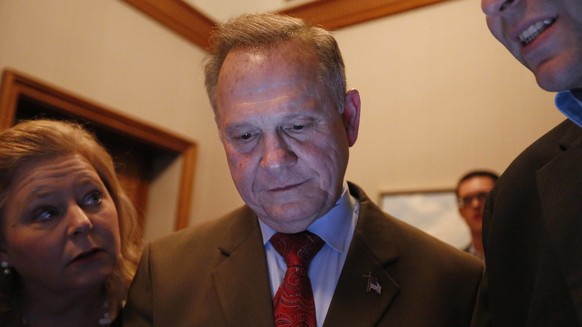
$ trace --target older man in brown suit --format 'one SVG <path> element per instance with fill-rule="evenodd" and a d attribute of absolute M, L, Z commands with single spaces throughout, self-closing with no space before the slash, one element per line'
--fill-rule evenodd
<path fill-rule="evenodd" d="M 347 91 L 343 62 L 335 39 L 326 31 L 290 17 L 266 14 L 240 16 L 220 26 L 214 38 L 213 54 L 206 63 L 206 85 L 233 180 L 246 205 L 220 219 L 210 221 L 154 242 L 146 248 L 130 294 L 125 314 L 125 326 L 407 326 L 448 327 L 469 325 L 482 269 L 480 261 L 382 212 L 359 187 L 344 180 L 350 148 L 357 140 L 360 112 L 360 99 L 357 90 Z"/>

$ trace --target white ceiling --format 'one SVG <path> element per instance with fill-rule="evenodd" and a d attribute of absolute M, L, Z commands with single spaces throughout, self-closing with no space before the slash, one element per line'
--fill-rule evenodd
<path fill-rule="evenodd" d="M 267 12 L 279 11 L 314 1 L 322 1 L 320 0 L 182 0 L 215 21 L 223 21 L 232 16 L 244 13 Z"/>

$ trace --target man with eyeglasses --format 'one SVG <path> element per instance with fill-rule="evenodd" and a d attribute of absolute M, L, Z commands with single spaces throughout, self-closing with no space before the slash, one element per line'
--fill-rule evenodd
<path fill-rule="evenodd" d="M 484 205 L 488 194 L 494 186 L 498 178 L 497 174 L 491 171 L 483 170 L 474 170 L 463 175 L 458 182 L 455 191 L 457 199 L 459 213 L 466 223 L 471 233 L 471 242 L 464 250 L 473 254 L 483 260 L 484 260 L 482 237 L 482 222 Z"/>

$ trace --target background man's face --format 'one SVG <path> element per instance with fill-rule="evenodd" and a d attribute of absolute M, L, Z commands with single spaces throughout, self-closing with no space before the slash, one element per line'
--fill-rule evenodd
<path fill-rule="evenodd" d="M 458 192 L 458 197 L 460 202 L 459 211 L 460 214 L 466 222 L 472 232 L 481 232 L 482 228 L 483 210 L 486 196 L 492 189 L 495 183 L 491 178 L 484 176 L 476 176 L 464 181 L 459 185 Z"/>

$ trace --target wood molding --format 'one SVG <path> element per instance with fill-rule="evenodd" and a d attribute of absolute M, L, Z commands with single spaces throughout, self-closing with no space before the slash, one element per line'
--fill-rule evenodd
<path fill-rule="evenodd" d="M 352 0 L 320 0 L 297 7 L 282 11 L 282 13 L 301 18 L 313 24 L 319 25 L 329 30 L 333 30 L 360 23 L 414 9 L 424 6 L 442 2 L 448 0 L 360 0 L 356 1 Z"/>
<path fill-rule="evenodd" d="M 91 101 L 82 98 L 69 92 L 16 71 L 7 68 L 3 73 L 0 94 L 0 129 L 8 128 L 15 123 L 16 111 L 19 98 L 24 97 L 49 105 L 61 111 L 86 120 L 99 126 L 157 148 L 179 155 L 182 159 L 182 166 L 178 189 L 178 195 L 175 222 L 175 229 L 181 229 L 188 225 L 190 216 L 197 152 L 197 144 L 170 132 L 153 126 L 122 114 L 117 111 Z"/>
<path fill-rule="evenodd" d="M 330 30 L 337 29 L 417 8 L 450 0 L 319 0 L 281 11 L 282 13 L 301 18 Z M 123 0 L 178 34 L 207 51 L 209 44 L 208 40 L 212 30 L 217 25 L 214 21 L 183 1 L 179 0 Z"/>
<path fill-rule="evenodd" d="M 206 50 L 209 46 L 209 36 L 216 23 L 183 1 L 179 0 L 122 0 L 133 6 L 160 23 L 184 38 Z"/>

